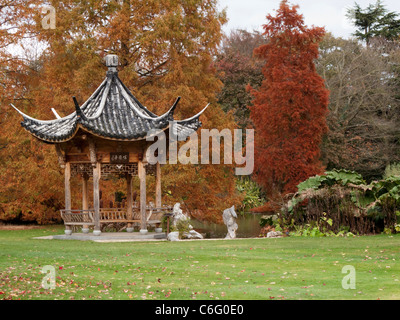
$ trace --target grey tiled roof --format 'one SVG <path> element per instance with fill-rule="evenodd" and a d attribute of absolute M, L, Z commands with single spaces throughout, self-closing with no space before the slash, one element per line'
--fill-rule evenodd
<path fill-rule="evenodd" d="M 89 99 L 80 107 L 76 105 L 76 111 L 68 116 L 48 121 L 38 120 L 30 117 L 14 107 L 23 116 L 22 126 L 34 136 L 48 143 L 59 143 L 72 139 L 79 128 L 99 136 L 110 139 L 125 141 L 141 139 L 145 138 L 148 131 L 154 129 L 159 129 L 163 130 L 169 127 L 172 120 L 174 123 L 173 130 L 179 132 L 180 140 L 199 128 L 201 124 L 199 117 L 205 109 L 189 119 L 174 121 L 173 114 L 179 98 L 171 108 L 165 114 L 158 116 L 151 112 L 139 102 L 125 86 L 119 78 L 117 71 L 108 71 L 106 78 Z"/>

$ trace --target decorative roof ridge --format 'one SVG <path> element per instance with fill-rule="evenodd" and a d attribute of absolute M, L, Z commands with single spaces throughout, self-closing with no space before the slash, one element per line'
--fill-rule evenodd
<path fill-rule="evenodd" d="M 82 111 L 79 105 L 75 96 L 73 96 L 73 100 L 75 105 L 76 113 L 76 115 L 79 122 L 81 120 L 79 119 L 86 120 L 87 120 L 87 118 Z"/>
<path fill-rule="evenodd" d="M 180 99 L 180 97 L 178 97 L 174 104 L 168 111 L 163 114 L 159 116 L 152 116 L 144 114 L 149 112 L 130 92 L 119 78 L 117 75 L 115 78 L 116 79 L 116 83 L 121 93 L 131 109 L 139 116 L 147 120 L 156 121 L 160 121 L 166 118 L 168 119 L 172 118 L 173 120 L 173 113 Z M 138 105 L 138 107 L 133 103 L 131 98 L 131 96 Z"/>
<path fill-rule="evenodd" d="M 149 110 L 148 109 L 147 107 L 141 104 L 141 103 L 132 93 L 122 81 L 119 77 L 117 73 L 116 76 L 118 79 L 123 88 L 124 88 L 130 97 L 137 103 L 139 107 L 143 110 L 150 116 L 156 118 L 159 116 L 155 114 Z"/>
<path fill-rule="evenodd" d="M 174 121 L 180 124 L 181 123 L 190 122 L 200 117 L 205 110 L 207 109 L 210 104 L 209 102 L 200 112 L 193 116 L 189 118 L 181 120 L 176 120 Z"/>
<path fill-rule="evenodd" d="M 84 111 L 89 103 L 99 94 L 103 87 L 107 82 L 107 78 L 105 78 L 102 83 L 98 86 L 94 93 L 88 98 L 80 108 L 80 109 Z"/>
<path fill-rule="evenodd" d="M 12 104 L 10 104 L 22 117 L 31 121 L 37 122 L 38 123 L 49 124 L 61 122 L 63 120 L 68 120 L 74 117 L 76 114 L 75 112 L 71 114 L 64 117 L 59 118 L 61 119 L 43 120 L 37 119 L 30 116 L 21 111 L 16 107 Z"/>
<path fill-rule="evenodd" d="M 106 104 L 107 97 L 110 90 L 112 81 L 112 77 L 107 77 L 103 83 L 102 85 L 104 86 L 105 85 L 106 86 L 102 94 L 102 95 L 99 107 L 95 115 L 91 116 L 87 116 L 85 117 L 86 119 L 84 120 L 94 120 L 100 116 L 103 112 L 104 108 Z M 91 99 L 89 98 L 90 99 L 86 101 L 84 105 L 88 104 L 87 102 Z M 99 89 L 101 86 L 98 88 Z"/>

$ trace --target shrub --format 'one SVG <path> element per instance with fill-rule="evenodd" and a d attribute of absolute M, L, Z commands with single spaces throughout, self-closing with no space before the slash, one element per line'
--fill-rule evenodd
<path fill-rule="evenodd" d="M 384 172 L 383 178 L 387 178 L 391 176 L 400 176 L 400 163 L 394 163 L 387 165 Z"/>
<path fill-rule="evenodd" d="M 261 189 L 257 183 L 248 178 L 239 178 L 236 184 L 236 188 L 240 193 L 244 194 L 244 198 L 242 202 L 242 206 L 239 209 L 241 213 L 243 213 L 248 210 L 252 208 L 258 207 L 263 205 L 265 201 L 262 193 Z"/>
<path fill-rule="evenodd" d="M 398 232 L 396 227 L 398 222 L 400 201 L 400 177 L 391 176 L 387 178 L 367 185 L 360 175 L 355 172 L 344 170 L 327 171 L 325 175 L 311 177 L 298 185 L 298 190 L 282 208 L 279 214 L 279 224 L 287 227 L 296 232 L 317 229 L 323 233 L 331 233 L 350 232 L 356 234 L 364 234 L 380 232 Z"/>

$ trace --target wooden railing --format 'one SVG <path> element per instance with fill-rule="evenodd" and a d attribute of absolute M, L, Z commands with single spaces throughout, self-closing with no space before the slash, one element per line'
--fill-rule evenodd
<path fill-rule="evenodd" d="M 100 222 L 113 222 L 129 220 L 127 215 L 127 210 L 123 208 L 104 208 L 100 209 Z M 132 218 L 130 220 L 133 220 L 133 216 Z"/>
<path fill-rule="evenodd" d="M 127 208 L 100 208 L 100 224 L 109 223 L 140 223 L 141 221 L 140 212 L 138 208 L 134 206 L 133 209 L 133 214 L 132 218 L 127 217 Z M 94 226 L 94 209 L 86 210 L 61 210 L 61 216 L 66 226 Z M 172 207 L 170 206 L 157 207 L 147 206 L 146 211 L 146 224 L 160 226 L 163 215 L 171 216 L 172 212 Z"/>
<path fill-rule="evenodd" d="M 66 225 L 78 225 L 85 226 L 94 225 L 94 210 L 61 210 L 61 216 L 64 221 L 65 226 Z"/>

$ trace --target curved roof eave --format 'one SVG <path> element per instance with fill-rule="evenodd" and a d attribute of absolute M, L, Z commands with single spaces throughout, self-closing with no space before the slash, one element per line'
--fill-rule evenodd
<path fill-rule="evenodd" d="M 203 108 L 200 112 L 193 116 L 189 118 L 181 120 L 175 120 L 175 122 L 178 122 L 180 124 L 187 122 L 190 122 L 199 118 L 208 107 L 211 104 L 209 103 L 208 103 L 205 108 Z"/>
<path fill-rule="evenodd" d="M 127 142 L 144 140 L 156 136 L 161 131 L 165 131 L 170 128 L 169 124 L 165 127 L 161 129 L 155 129 L 154 133 L 137 138 L 121 138 L 107 137 L 103 135 L 97 133 L 87 128 L 80 123 L 78 123 L 72 133 L 68 135 L 68 137 L 60 139 L 46 138 L 31 131 L 24 127 L 24 129 L 30 133 L 34 137 L 43 142 L 50 144 L 54 144 L 67 142 L 73 139 L 80 128 L 81 129 L 86 132 L 102 139 L 117 141 L 123 141 Z"/>
<path fill-rule="evenodd" d="M 35 137 L 47 143 L 61 143 L 71 140 L 76 134 L 79 128 L 89 133 L 104 139 L 123 141 L 132 141 L 143 140 L 151 130 L 165 130 L 170 127 L 171 122 L 177 123 L 179 127 L 185 130 L 190 128 L 196 130 L 202 125 L 199 119 L 200 115 L 206 110 L 209 104 L 205 108 L 195 115 L 189 118 L 181 120 L 174 120 L 173 115 L 179 101 L 180 97 L 177 98 L 175 102 L 169 110 L 160 116 L 151 112 L 139 102 L 119 78 L 116 68 L 117 62 L 113 57 L 107 65 L 109 69 L 106 77 L 101 84 L 84 104 L 80 106 L 74 97 L 75 107 L 76 111 L 64 117 L 58 117 L 52 120 L 39 120 L 29 116 L 11 104 L 11 105 L 23 118 L 22 126 Z"/>
<path fill-rule="evenodd" d="M 63 120 L 67 120 L 72 119 L 75 115 L 76 117 L 76 112 L 74 112 L 67 116 L 51 120 L 40 120 L 29 116 L 24 113 L 17 108 L 12 104 L 10 104 L 22 117 L 38 123 L 49 124 L 55 123 L 59 122 Z"/>

